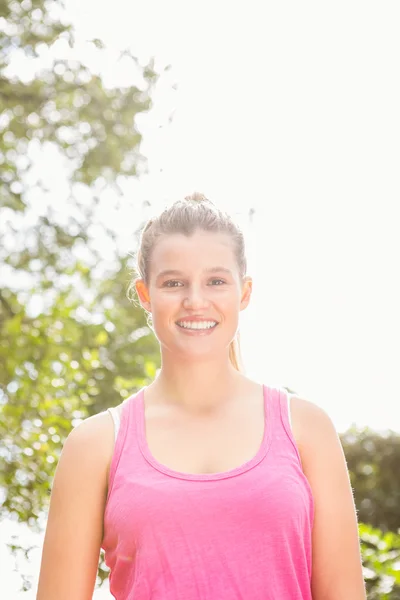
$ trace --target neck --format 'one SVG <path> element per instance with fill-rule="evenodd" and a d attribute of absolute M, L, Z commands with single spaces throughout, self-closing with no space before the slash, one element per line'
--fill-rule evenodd
<path fill-rule="evenodd" d="M 163 356 L 161 371 L 152 386 L 155 394 L 166 402 L 175 404 L 190 412 L 194 412 L 217 408 L 237 394 L 238 384 L 243 381 L 243 375 L 237 371 L 225 357 L 219 361 L 218 360 L 195 362 L 179 363 L 167 356 Z"/>

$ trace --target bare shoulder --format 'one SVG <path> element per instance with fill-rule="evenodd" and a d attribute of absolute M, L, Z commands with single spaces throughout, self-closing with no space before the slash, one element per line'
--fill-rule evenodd
<path fill-rule="evenodd" d="M 71 431 L 66 441 L 66 444 L 85 448 L 89 451 L 95 447 L 97 450 L 106 447 L 113 436 L 113 422 L 108 412 L 105 411 L 85 419 Z"/>
<path fill-rule="evenodd" d="M 316 404 L 308 400 L 296 395 L 291 395 L 290 399 L 292 425 L 295 430 L 295 434 L 304 442 L 306 438 L 320 434 L 322 429 L 327 430 L 334 430 L 335 428 L 331 418 L 325 410 Z"/>
<path fill-rule="evenodd" d="M 60 462 L 76 463 L 80 470 L 90 469 L 90 471 L 95 472 L 106 479 L 114 448 L 114 427 L 112 419 L 108 412 L 103 412 L 87 418 L 71 431 L 67 438 L 61 455 Z"/>
<path fill-rule="evenodd" d="M 293 434 L 298 445 L 303 471 L 310 485 L 313 494 L 315 510 L 312 538 L 313 549 L 312 586 L 312 598 L 351 598 L 355 600 L 365 600 L 365 595 L 357 525 L 357 518 L 349 475 L 341 442 L 332 420 L 325 410 L 313 403 L 297 396 L 291 396 L 291 410 Z"/>
<path fill-rule="evenodd" d="M 53 482 L 49 513 L 43 550 L 37 599 L 44 600 L 50 598 L 84 600 L 92 597 L 96 576 L 100 548 L 103 532 L 103 520 L 108 484 L 108 472 L 113 453 L 114 443 L 114 428 L 111 416 L 106 411 L 88 418 L 71 431 L 64 444 Z"/>
<path fill-rule="evenodd" d="M 312 402 L 296 395 L 291 395 L 290 408 L 291 406 L 291 417 L 293 434 L 299 449 L 300 454 L 303 461 L 307 461 L 308 457 L 312 457 L 313 453 L 323 449 L 325 453 L 330 448 L 336 448 L 340 445 L 340 441 L 331 417 L 323 408 Z"/>

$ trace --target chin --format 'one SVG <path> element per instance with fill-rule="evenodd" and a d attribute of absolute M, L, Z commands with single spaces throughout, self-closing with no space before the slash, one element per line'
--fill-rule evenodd
<path fill-rule="evenodd" d="M 177 359 L 182 360 L 186 362 L 191 360 L 204 362 L 205 361 L 218 360 L 224 355 L 225 349 L 223 348 L 216 348 L 215 346 L 211 346 L 207 347 L 205 346 L 202 348 L 188 348 L 188 347 L 176 349 L 175 356 L 176 354 Z"/>

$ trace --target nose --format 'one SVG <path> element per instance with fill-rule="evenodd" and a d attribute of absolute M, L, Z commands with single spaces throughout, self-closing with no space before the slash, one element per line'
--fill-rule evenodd
<path fill-rule="evenodd" d="M 204 293 L 201 286 L 192 285 L 188 288 L 187 293 L 184 299 L 183 304 L 184 308 L 188 310 L 199 310 L 208 307 L 209 302 Z"/>

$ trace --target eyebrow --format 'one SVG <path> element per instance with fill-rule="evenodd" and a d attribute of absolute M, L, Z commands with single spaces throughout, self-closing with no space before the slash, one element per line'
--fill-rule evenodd
<path fill-rule="evenodd" d="M 183 272 L 178 270 L 170 269 L 169 270 L 165 270 L 161 272 L 157 275 L 157 280 L 170 276 L 182 276 Z M 216 266 L 205 270 L 206 273 L 225 273 L 229 275 L 232 275 L 231 271 L 225 267 L 220 266 Z"/>
<path fill-rule="evenodd" d="M 228 268 L 220 266 L 217 266 L 206 270 L 207 273 L 217 273 L 222 272 L 230 275 L 232 274 L 230 270 Z"/>

